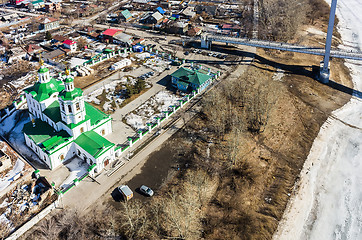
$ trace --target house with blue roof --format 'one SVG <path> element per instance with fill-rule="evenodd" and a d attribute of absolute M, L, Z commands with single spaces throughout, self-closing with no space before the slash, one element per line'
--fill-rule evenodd
<path fill-rule="evenodd" d="M 159 13 L 163 15 L 163 13 L 164 15 L 166 11 L 161 8 L 162 7 L 157 7 L 156 9 Z"/>
<path fill-rule="evenodd" d="M 41 66 L 38 72 L 38 81 L 32 86 L 24 90 L 27 102 L 30 121 L 24 125 L 23 130 L 26 145 L 35 152 L 38 156 L 50 169 L 54 169 L 61 165 L 65 162 L 75 157 L 83 159 L 89 166 L 90 175 L 101 171 L 106 166 L 115 160 L 115 144 L 107 140 L 104 136 L 112 132 L 111 117 L 84 101 L 83 90 L 74 87 L 74 80 L 67 70 L 66 75 L 58 79 L 51 77 L 49 69 L 44 66 L 41 59 Z"/>

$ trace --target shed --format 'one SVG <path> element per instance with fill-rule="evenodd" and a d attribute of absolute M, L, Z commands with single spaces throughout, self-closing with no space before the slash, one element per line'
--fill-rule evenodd
<path fill-rule="evenodd" d="M 138 45 L 134 45 L 132 48 L 134 52 L 143 52 L 144 50 L 144 46 L 140 44 L 136 44 Z"/>
<path fill-rule="evenodd" d="M 127 9 L 123 11 L 122 10 L 120 17 L 122 19 L 125 21 L 129 21 L 133 16 L 132 15 L 128 9 Z"/>
<path fill-rule="evenodd" d="M 165 12 L 161 7 L 157 7 L 156 9 L 159 13 L 163 15 L 164 13 L 165 15 Z"/>

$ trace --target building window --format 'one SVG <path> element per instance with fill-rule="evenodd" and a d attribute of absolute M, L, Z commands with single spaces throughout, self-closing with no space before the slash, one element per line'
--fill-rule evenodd
<path fill-rule="evenodd" d="M 72 110 L 71 105 L 68 105 L 68 109 L 69 113 L 72 113 Z"/>
<path fill-rule="evenodd" d="M 77 155 L 80 156 L 81 154 L 80 150 L 77 150 Z"/>
<path fill-rule="evenodd" d="M 82 126 L 80 129 L 81 134 L 82 133 L 84 132 L 84 128 Z"/>
<path fill-rule="evenodd" d="M 59 157 L 59 158 L 62 162 L 64 159 L 64 154 L 61 154 Z"/>
<path fill-rule="evenodd" d="M 102 129 L 101 134 L 103 137 L 105 134 L 105 129 Z"/>
<path fill-rule="evenodd" d="M 76 103 L 76 110 L 79 111 L 80 109 L 80 104 L 78 103 Z"/>
<path fill-rule="evenodd" d="M 64 106 L 65 105 L 61 102 L 60 101 L 61 110 L 64 112 L 65 111 Z"/>

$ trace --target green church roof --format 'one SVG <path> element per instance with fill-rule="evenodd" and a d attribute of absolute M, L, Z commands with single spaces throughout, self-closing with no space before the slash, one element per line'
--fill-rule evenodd
<path fill-rule="evenodd" d="M 58 101 L 54 101 L 53 103 L 46 108 L 43 112 L 46 116 L 50 118 L 53 122 L 57 123 L 57 122 L 61 121 L 61 119 L 60 106 Z"/>
<path fill-rule="evenodd" d="M 66 101 L 69 100 L 69 101 L 73 100 L 77 97 L 81 97 L 83 95 L 83 91 L 79 88 L 74 88 L 74 90 L 69 92 L 64 90 L 59 93 L 59 95 L 62 99 Z"/>
<path fill-rule="evenodd" d="M 38 70 L 38 73 L 42 73 L 49 72 L 49 69 L 43 66 Z"/>
<path fill-rule="evenodd" d="M 64 88 L 62 81 L 58 81 L 53 78 L 51 78 L 51 80 L 49 82 L 45 83 L 36 82 L 33 86 L 28 88 L 24 90 L 26 93 L 30 93 L 33 95 L 34 99 L 40 102 L 47 99 L 56 92 L 59 92 L 63 90 Z"/>
<path fill-rule="evenodd" d="M 35 122 L 35 126 L 34 128 L 32 122 L 29 122 L 25 124 L 23 128 L 23 132 L 28 136 L 38 145 L 48 151 L 54 150 L 56 147 L 65 142 L 68 141 L 71 136 L 65 131 L 64 130 L 57 132 L 47 123 L 40 120 L 41 119 L 36 119 Z"/>
<path fill-rule="evenodd" d="M 74 81 L 74 79 L 73 78 L 69 76 L 69 77 L 66 78 L 65 83 L 75 82 Z"/>
<path fill-rule="evenodd" d="M 81 134 L 74 142 L 78 145 L 95 158 L 97 158 L 114 146 L 115 144 L 109 141 L 95 132 L 93 131 L 89 131 Z"/>
<path fill-rule="evenodd" d="M 86 113 L 89 118 L 90 118 L 91 124 L 93 126 L 97 124 L 102 120 L 105 119 L 110 118 L 110 116 L 99 110 L 94 107 L 88 103 L 84 101 Z"/>

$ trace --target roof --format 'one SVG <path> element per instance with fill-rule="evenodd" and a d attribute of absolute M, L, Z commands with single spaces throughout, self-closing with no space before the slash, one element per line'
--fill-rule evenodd
<path fill-rule="evenodd" d="M 158 12 L 156 12 L 151 15 L 155 20 L 156 18 L 156 21 L 158 21 L 162 19 L 164 17 Z"/>
<path fill-rule="evenodd" d="M 66 131 L 62 130 L 58 132 L 54 131 L 54 130 L 48 123 L 44 122 L 39 119 L 36 119 L 34 123 L 35 123 L 35 127 L 34 128 L 32 122 L 29 122 L 25 124 L 23 128 L 23 132 L 27 135 L 38 145 L 42 148 L 48 151 L 54 150 L 56 147 L 65 142 L 69 140 L 70 136 Z"/>
<path fill-rule="evenodd" d="M 112 143 L 97 133 L 93 131 L 89 131 L 82 133 L 75 141 L 75 143 L 95 158 L 97 158 L 107 151 L 115 145 L 116 144 Z"/>
<path fill-rule="evenodd" d="M 69 39 L 68 39 L 64 41 L 63 44 L 70 45 L 76 44 L 76 42 Z"/>
<path fill-rule="evenodd" d="M 60 56 L 64 55 L 66 53 L 63 50 L 57 49 L 55 50 L 54 50 L 50 52 L 44 53 L 43 56 L 45 59 L 53 59 Z"/>
<path fill-rule="evenodd" d="M 133 36 L 126 34 L 122 32 L 118 33 L 114 36 L 114 39 L 119 40 L 119 41 L 129 43 L 129 44 L 132 43 Z"/>
<path fill-rule="evenodd" d="M 156 9 L 160 14 L 164 14 L 165 12 L 161 7 L 157 7 Z"/>
<path fill-rule="evenodd" d="M 106 30 L 101 34 L 109 36 L 113 36 L 118 32 L 122 31 L 124 30 L 116 29 L 108 29 Z"/>
<path fill-rule="evenodd" d="M 42 73 L 49 72 L 49 69 L 43 66 L 42 65 L 40 69 L 39 67 L 38 73 Z"/>
<path fill-rule="evenodd" d="M 92 126 L 98 124 L 101 120 L 105 119 L 110 118 L 108 115 L 101 111 L 97 109 L 88 103 L 86 102 L 84 102 L 85 106 L 85 110 L 88 117 L 89 115 L 90 120 Z"/>
<path fill-rule="evenodd" d="M 62 42 L 66 40 L 67 40 L 67 38 L 61 35 L 56 35 L 52 36 L 52 39 L 56 40 L 60 42 Z"/>
<path fill-rule="evenodd" d="M 48 17 L 41 15 L 43 16 L 39 16 L 35 18 L 38 22 L 43 23 L 43 24 L 52 22 L 59 21 L 58 19 L 50 17 Z"/>
<path fill-rule="evenodd" d="M 43 48 L 39 46 L 34 44 L 30 44 L 26 47 L 26 51 L 29 53 L 32 53 L 34 51 L 40 50 Z"/>
<path fill-rule="evenodd" d="M 130 13 L 128 9 L 125 10 L 121 12 L 122 16 L 126 19 L 128 19 L 132 18 L 132 14 Z"/>
<path fill-rule="evenodd" d="M 195 71 L 182 67 L 170 75 L 173 77 L 177 78 L 181 81 L 194 84 L 197 85 L 201 85 L 209 79 L 212 77 L 208 75 L 200 72 L 199 71 Z"/>
<path fill-rule="evenodd" d="M 79 88 L 75 88 L 71 91 L 66 91 L 64 90 L 59 93 L 59 96 L 63 99 L 61 100 L 70 101 L 75 99 L 75 98 L 83 96 L 83 91 Z"/>
<path fill-rule="evenodd" d="M 57 122 L 61 121 L 61 119 L 60 106 L 58 101 L 54 101 L 53 103 L 46 108 L 43 112 L 46 116 L 50 118 L 53 122 L 57 123 Z"/>
<path fill-rule="evenodd" d="M 62 82 L 60 81 L 58 81 L 53 78 L 51 78 L 51 80 L 49 82 L 45 83 L 36 82 L 34 85 L 24 90 L 24 91 L 33 95 L 34 99 L 40 102 L 47 99 L 56 92 L 59 92 L 63 90 L 64 88 L 64 86 Z"/>

